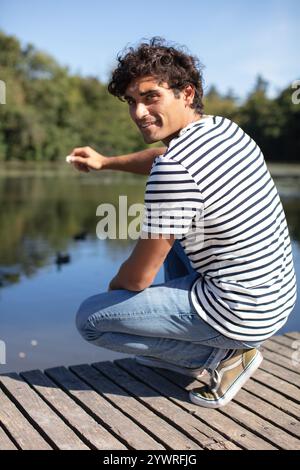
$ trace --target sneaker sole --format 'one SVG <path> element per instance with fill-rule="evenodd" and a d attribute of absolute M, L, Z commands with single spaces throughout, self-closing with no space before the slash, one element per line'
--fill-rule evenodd
<path fill-rule="evenodd" d="M 248 366 L 246 370 L 230 389 L 226 392 L 225 396 L 217 400 L 208 400 L 201 398 L 196 394 L 194 394 L 192 390 L 189 394 L 190 401 L 196 404 L 204 407 L 211 408 L 218 408 L 224 406 L 230 402 L 247 381 L 259 367 L 262 362 L 263 358 L 262 354 L 258 351 L 256 355 Z"/>
<path fill-rule="evenodd" d="M 177 366 L 170 363 L 166 363 L 158 359 L 152 358 L 148 358 L 140 356 L 136 356 L 135 359 L 137 363 L 144 366 L 151 367 L 161 368 L 173 371 L 181 374 L 184 375 L 196 378 L 197 377 L 203 376 L 206 372 L 205 370 L 201 369 L 192 369 L 190 370 L 187 368 Z"/>

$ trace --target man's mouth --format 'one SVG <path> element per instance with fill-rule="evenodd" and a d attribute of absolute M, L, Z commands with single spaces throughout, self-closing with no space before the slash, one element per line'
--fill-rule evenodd
<path fill-rule="evenodd" d="M 149 128 L 150 126 L 158 124 L 157 123 L 157 121 L 150 121 L 152 122 L 147 122 L 140 124 L 139 125 L 140 128 L 143 129 Z"/>

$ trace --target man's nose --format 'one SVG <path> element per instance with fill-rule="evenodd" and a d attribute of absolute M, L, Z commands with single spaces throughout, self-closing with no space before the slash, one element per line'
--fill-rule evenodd
<path fill-rule="evenodd" d="M 136 119 L 141 120 L 146 116 L 150 113 L 149 112 L 147 108 L 148 107 L 144 105 L 146 104 L 141 103 L 137 103 L 136 106 L 135 113 Z"/>

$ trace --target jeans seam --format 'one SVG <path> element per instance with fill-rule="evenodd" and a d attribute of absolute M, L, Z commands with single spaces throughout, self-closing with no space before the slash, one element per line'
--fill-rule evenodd
<path fill-rule="evenodd" d="M 104 312 L 96 312 L 90 315 L 93 316 L 97 315 L 101 318 L 108 319 L 119 319 L 135 317 L 140 316 L 146 316 L 144 315 L 152 316 L 152 312 L 139 311 L 137 312 L 131 312 L 127 314 L 123 312 L 112 312 L 114 313 L 108 311 Z"/>

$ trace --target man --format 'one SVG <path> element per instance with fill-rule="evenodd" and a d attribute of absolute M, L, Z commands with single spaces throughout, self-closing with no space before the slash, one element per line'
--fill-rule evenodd
<path fill-rule="evenodd" d="M 165 368 L 196 377 L 206 370 L 211 373 L 211 384 L 190 391 L 190 400 L 202 406 L 216 408 L 229 402 L 262 362 L 262 356 L 257 348 L 286 322 L 296 300 L 296 284 L 289 235 L 283 208 L 259 147 L 241 128 L 231 121 L 219 116 L 203 115 L 201 72 L 195 58 L 166 44 L 155 37 L 148 43 L 142 43 L 135 49 L 131 48 L 120 57 L 108 87 L 110 93 L 128 102 L 130 115 L 147 143 L 162 141 L 165 148 L 149 149 L 129 155 L 107 158 L 88 148 L 73 149 L 71 160 L 78 170 L 113 169 L 149 174 L 145 196 L 145 213 L 141 236 L 130 256 L 110 283 L 108 292 L 96 295 L 83 302 L 77 314 L 77 326 L 83 337 L 93 344 L 117 351 L 139 355 L 135 358 L 140 364 Z M 151 285 L 163 262 L 165 269 L 165 284 Z"/>

